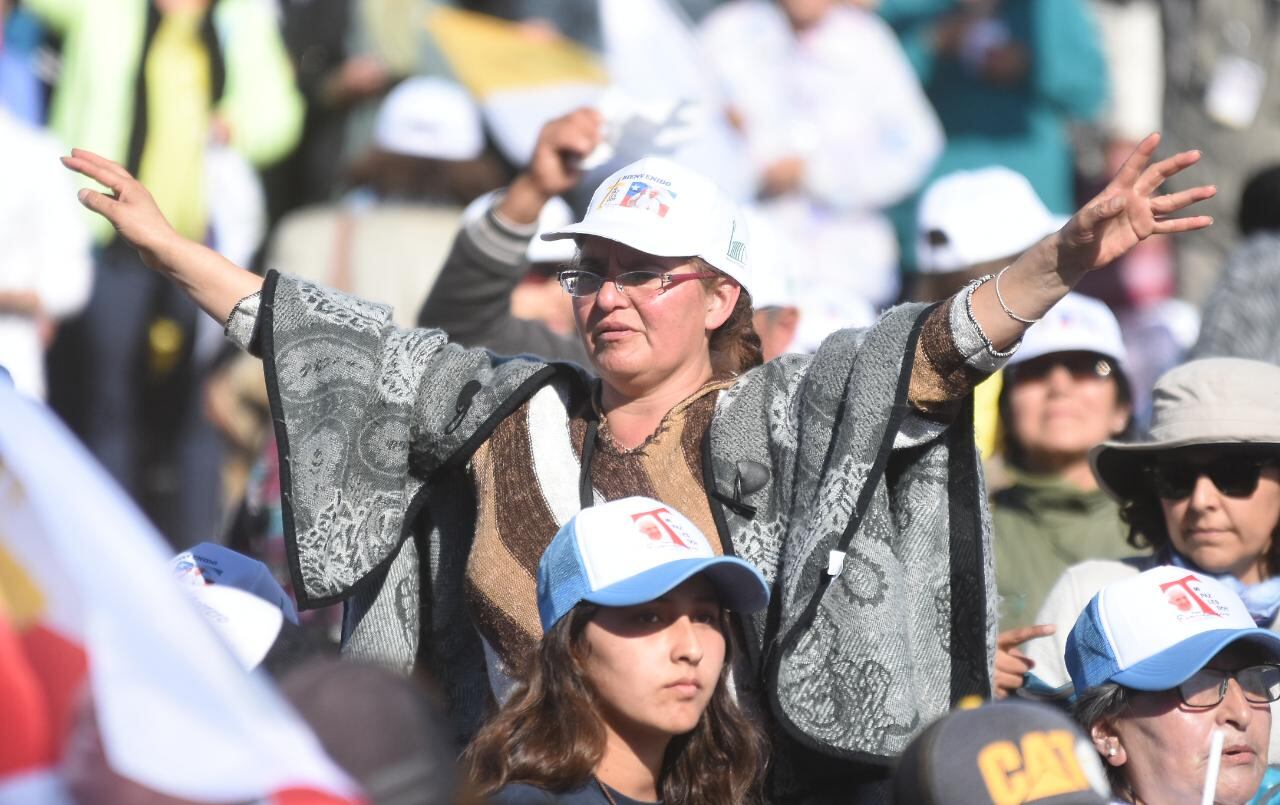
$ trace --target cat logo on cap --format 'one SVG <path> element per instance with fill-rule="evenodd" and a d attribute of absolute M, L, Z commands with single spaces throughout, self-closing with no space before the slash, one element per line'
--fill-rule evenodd
<path fill-rule="evenodd" d="M 1069 730 L 1031 731 L 1022 735 L 1017 744 L 1010 740 L 995 741 L 982 748 L 977 757 L 977 765 L 994 805 L 1014 805 L 1033 802 L 1069 793 L 1091 791 L 1092 787 L 1080 762 L 1076 736 Z"/>

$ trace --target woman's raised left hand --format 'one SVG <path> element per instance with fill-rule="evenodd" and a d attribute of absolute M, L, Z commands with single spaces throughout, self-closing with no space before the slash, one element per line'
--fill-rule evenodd
<path fill-rule="evenodd" d="M 1185 151 L 1153 163 L 1151 159 L 1160 141 L 1160 134 L 1154 133 L 1143 140 L 1125 162 L 1106 188 L 1074 215 L 1058 234 L 1058 265 L 1061 271 L 1083 273 L 1108 265 L 1151 235 L 1187 232 L 1206 228 L 1213 223 L 1212 218 L 1204 215 L 1176 218 L 1170 216 L 1216 194 L 1215 186 L 1206 185 L 1168 194 L 1156 194 L 1164 182 L 1199 161 L 1200 151 Z"/>

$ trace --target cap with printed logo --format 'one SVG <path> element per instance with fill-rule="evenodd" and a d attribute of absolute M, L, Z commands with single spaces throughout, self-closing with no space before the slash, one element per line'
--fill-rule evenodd
<path fill-rule="evenodd" d="M 551 629 L 559 620 L 582 601 L 615 608 L 653 601 L 698 574 L 704 574 L 714 584 L 724 607 L 743 613 L 757 612 L 768 605 L 769 591 L 763 576 L 752 564 L 735 557 L 717 556 L 706 537 L 693 523 L 673 508 L 650 497 L 630 497 L 583 509 L 561 528 L 542 555 L 537 574 L 537 600 L 543 631 Z"/>
<path fill-rule="evenodd" d="M 959 709 L 935 721 L 910 743 L 898 762 L 893 775 L 893 802 L 917 805 L 992 805 L 1017 802 L 1045 805 L 1105 805 L 1109 800 L 1110 788 L 1097 751 L 1068 716 L 1047 705 L 1011 699 L 970 709 Z"/>
<path fill-rule="evenodd" d="M 1103 302 L 1073 291 L 1067 294 L 1036 323 L 1028 328 L 1018 349 L 1007 363 L 1010 367 L 1050 354 L 1065 352 L 1093 352 L 1109 358 L 1122 370 L 1128 359 L 1119 323 L 1114 314 Z"/>
<path fill-rule="evenodd" d="M 252 669 L 260 664 L 276 640 L 286 619 L 296 625 L 297 617 L 294 605 L 263 563 L 226 548 L 210 543 L 203 543 L 177 555 L 171 562 L 171 569 L 180 585 L 191 597 L 192 603 L 246 669 Z"/>
<path fill-rule="evenodd" d="M 750 291 L 752 278 L 748 254 L 751 248 L 749 221 L 740 206 L 708 179 L 695 171 L 670 160 L 657 157 L 647 157 L 630 164 L 608 177 L 595 191 L 583 220 L 541 235 L 544 241 L 593 235 L 616 242 L 647 254 L 660 257 L 699 257 Z"/>
<path fill-rule="evenodd" d="M 1160 691 L 1174 688 L 1192 676 L 1229 645 L 1243 640 L 1258 646 L 1272 658 L 1280 657 L 1280 635 L 1257 626 L 1240 597 L 1221 582 L 1182 567 L 1160 566 L 1107 586 L 1092 598 L 1068 636 L 1064 656 L 1076 693 L 1111 682 L 1142 691 Z"/>
<path fill-rule="evenodd" d="M 1047 235 L 1062 227 L 1068 218 L 1051 214 L 1024 175 L 1003 166 L 992 166 L 975 170 L 954 172 L 940 177 L 930 184 L 924 192 L 917 208 L 916 258 L 918 271 L 925 274 L 939 274 L 966 270 L 989 261 L 1016 256 Z"/>

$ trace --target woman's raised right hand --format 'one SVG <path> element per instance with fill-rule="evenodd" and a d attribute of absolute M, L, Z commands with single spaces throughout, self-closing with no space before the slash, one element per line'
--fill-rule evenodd
<path fill-rule="evenodd" d="M 578 166 L 582 158 L 591 153 L 603 138 L 603 116 L 597 109 L 581 108 L 575 111 L 546 123 L 541 130 L 530 162 L 511 185 L 498 210 L 503 216 L 516 223 L 530 223 L 536 220 L 544 204 L 552 197 L 563 194 L 574 188 L 582 180 L 583 172 Z"/>
<path fill-rule="evenodd" d="M 114 227 L 121 237 L 138 251 L 144 263 L 154 270 L 163 271 L 167 268 L 162 255 L 168 245 L 181 238 L 167 221 L 147 189 L 120 165 L 95 153 L 81 149 L 73 149 L 70 156 L 61 158 L 64 166 L 94 180 L 111 191 L 109 195 L 87 188 L 79 191 L 78 198 L 83 205 L 107 219 Z"/>

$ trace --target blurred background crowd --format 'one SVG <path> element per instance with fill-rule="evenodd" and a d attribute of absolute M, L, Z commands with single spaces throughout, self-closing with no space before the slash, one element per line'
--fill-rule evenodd
<path fill-rule="evenodd" d="M 585 104 L 602 112 L 606 144 L 590 155 L 581 187 L 542 211 L 542 229 L 577 220 L 600 178 L 646 152 L 694 166 L 755 211 L 778 269 L 754 299 L 765 357 L 813 349 L 834 329 L 868 324 L 896 301 L 938 299 L 1009 262 L 1096 193 L 1148 132 L 1162 131 L 1161 154 L 1198 147 L 1204 155 L 1185 183 L 1214 183 L 1218 196 L 1202 204 L 1216 225 L 1173 242 L 1154 236 L 1109 271 L 1098 272 L 1030 334 L 1008 368 L 977 391 L 977 423 L 993 504 L 1002 631 L 1032 626 L 1062 572 L 1084 560 L 1115 560 L 1170 543 L 1131 537 L 1140 522 L 1116 484 L 1100 487 L 1088 453 L 1107 439 L 1140 437 L 1151 426 L 1155 380 L 1190 357 L 1233 356 L 1280 363 L 1280 9 L 1270 0 L 217 0 L 0 0 L 0 358 L 20 392 L 47 401 L 178 551 L 212 540 L 263 560 L 289 589 L 280 513 L 280 474 L 260 362 L 228 347 L 216 325 L 77 204 L 75 180 L 56 159 L 75 146 L 115 159 L 143 181 L 180 234 L 207 243 L 240 265 L 279 270 L 394 306 L 399 325 L 441 324 L 468 343 L 496 346 L 505 311 L 564 335 L 574 326 L 554 274 L 573 257 L 572 244 L 533 241 L 526 254 L 486 256 L 523 264 L 523 279 L 498 293 L 501 313 L 485 312 L 493 282 L 441 276 L 457 234 L 530 159 L 542 124 Z M 1250 385 L 1237 370 L 1198 379 L 1190 397 Z M 339 615 L 327 610 L 299 614 L 302 624 L 336 641 Z M 1257 574 L 1196 559 L 1200 567 L 1253 585 L 1272 576 L 1266 561 Z"/>
<path fill-rule="evenodd" d="M 1172 245 L 1157 238 L 1083 288 L 1118 318 L 1134 420 L 1145 424 L 1152 381 L 1201 341 L 1200 355 L 1244 349 L 1249 357 L 1273 358 L 1266 330 L 1245 336 L 1241 316 L 1263 321 L 1272 310 L 1267 280 L 1277 211 L 1280 109 L 1274 80 L 1275 13 L 1268 0 L 1056 0 L 1036 3 L 939 0 L 728 2 L 709 0 L 438 2 L 431 0 L 3 0 L 0 100 L 6 178 L 0 308 L 4 361 L 21 390 L 47 399 L 178 547 L 225 533 L 228 523 L 261 514 L 250 478 L 261 491 L 267 414 L 255 367 L 234 359 L 215 328 L 120 245 L 104 222 L 74 208 L 74 192 L 53 156 L 75 145 L 115 159 L 141 178 L 182 235 L 203 240 L 242 265 L 279 269 L 394 305 L 400 323 L 411 324 L 436 279 L 468 203 L 506 184 L 530 156 L 540 125 L 582 104 L 602 109 L 611 145 L 581 185 L 587 189 L 625 159 L 655 151 L 690 163 L 758 210 L 787 269 L 761 299 L 763 336 L 773 351 L 813 349 L 831 330 L 871 322 L 880 310 L 904 298 L 938 298 L 1024 248 L 1092 194 L 1149 131 L 1163 131 L 1164 151 L 1197 147 L 1205 154 L 1194 180 L 1216 183 L 1215 227 Z M 570 326 L 553 274 L 568 254 L 528 254 L 532 270 L 512 298 L 513 312 L 563 331 Z M 560 221 L 582 210 L 585 190 L 546 214 Z"/>

